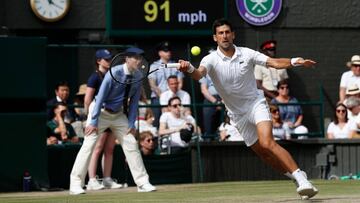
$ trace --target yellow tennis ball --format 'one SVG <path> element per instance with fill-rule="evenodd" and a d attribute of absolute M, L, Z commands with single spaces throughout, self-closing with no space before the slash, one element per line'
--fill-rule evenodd
<path fill-rule="evenodd" d="M 201 52 L 201 50 L 199 46 L 193 46 L 191 49 L 191 51 L 192 55 L 196 56 L 200 54 Z"/>

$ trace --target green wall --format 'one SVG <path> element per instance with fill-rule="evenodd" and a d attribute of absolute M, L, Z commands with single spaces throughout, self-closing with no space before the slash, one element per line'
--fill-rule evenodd
<path fill-rule="evenodd" d="M 0 158 L 1 162 L 0 173 L 0 191 L 15 191 L 22 190 L 22 178 L 25 171 L 29 171 L 34 183 L 33 187 L 44 187 L 48 186 L 47 167 L 46 134 L 45 122 L 46 123 L 45 105 L 46 97 L 46 38 L 32 38 L 6 37 L 0 39 L 0 57 L 1 63 L 0 67 L 1 77 L 0 84 L 2 88 L 0 96 L 0 119 L 1 127 Z"/>

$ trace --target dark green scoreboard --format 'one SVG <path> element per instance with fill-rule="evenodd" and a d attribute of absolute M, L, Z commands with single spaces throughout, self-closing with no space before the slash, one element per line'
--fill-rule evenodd
<path fill-rule="evenodd" d="M 203 35 L 208 35 L 212 33 L 211 29 L 213 20 L 227 16 L 227 0 L 218 0 L 214 1 L 204 0 L 132 0 L 128 1 L 118 0 L 107 0 L 107 14 L 106 19 L 107 34 L 111 36 L 124 35 L 130 36 L 135 35 Z"/>

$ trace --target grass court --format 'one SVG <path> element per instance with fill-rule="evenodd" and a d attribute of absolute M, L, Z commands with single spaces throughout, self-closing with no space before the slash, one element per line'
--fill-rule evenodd
<path fill-rule="evenodd" d="M 91 191 L 84 195 L 70 196 L 67 191 L 53 192 L 6 193 L 0 193 L 0 203 L 83 203 L 94 202 L 108 203 L 131 202 L 152 202 L 156 203 L 175 202 L 212 202 L 216 203 L 235 202 L 327 202 L 339 202 L 343 203 L 350 202 L 360 202 L 360 180 L 354 180 L 341 181 L 335 180 L 329 181 L 327 180 L 316 180 L 312 182 L 320 190 L 319 194 L 310 200 L 301 200 L 295 190 L 294 184 L 290 181 L 256 181 L 226 182 L 195 184 L 165 185 L 157 185 L 158 192 L 148 193 L 138 193 L 135 186 L 124 189 L 95 191 Z"/>

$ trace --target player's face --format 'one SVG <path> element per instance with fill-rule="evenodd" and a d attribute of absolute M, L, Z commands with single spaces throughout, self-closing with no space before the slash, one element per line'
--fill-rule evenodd
<path fill-rule="evenodd" d="M 223 25 L 216 28 L 216 34 L 214 35 L 213 36 L 214 41 L 217 42 L 218 45 L 221 49 L 225 50 L 229 50 L 233 48 L 233 42 L 235 38 L 235 35 L 233 31 L 231 31 L 230 27 L 227 25 Z"/>
<path fill-rule="evenodd" d="M 68 99 L 69 95 L 69 91 L 70 91 L 68 86 L 59 86 L 57 90 L 56 89 L 55 93 L 62 101 L 66 101 Z"/>

